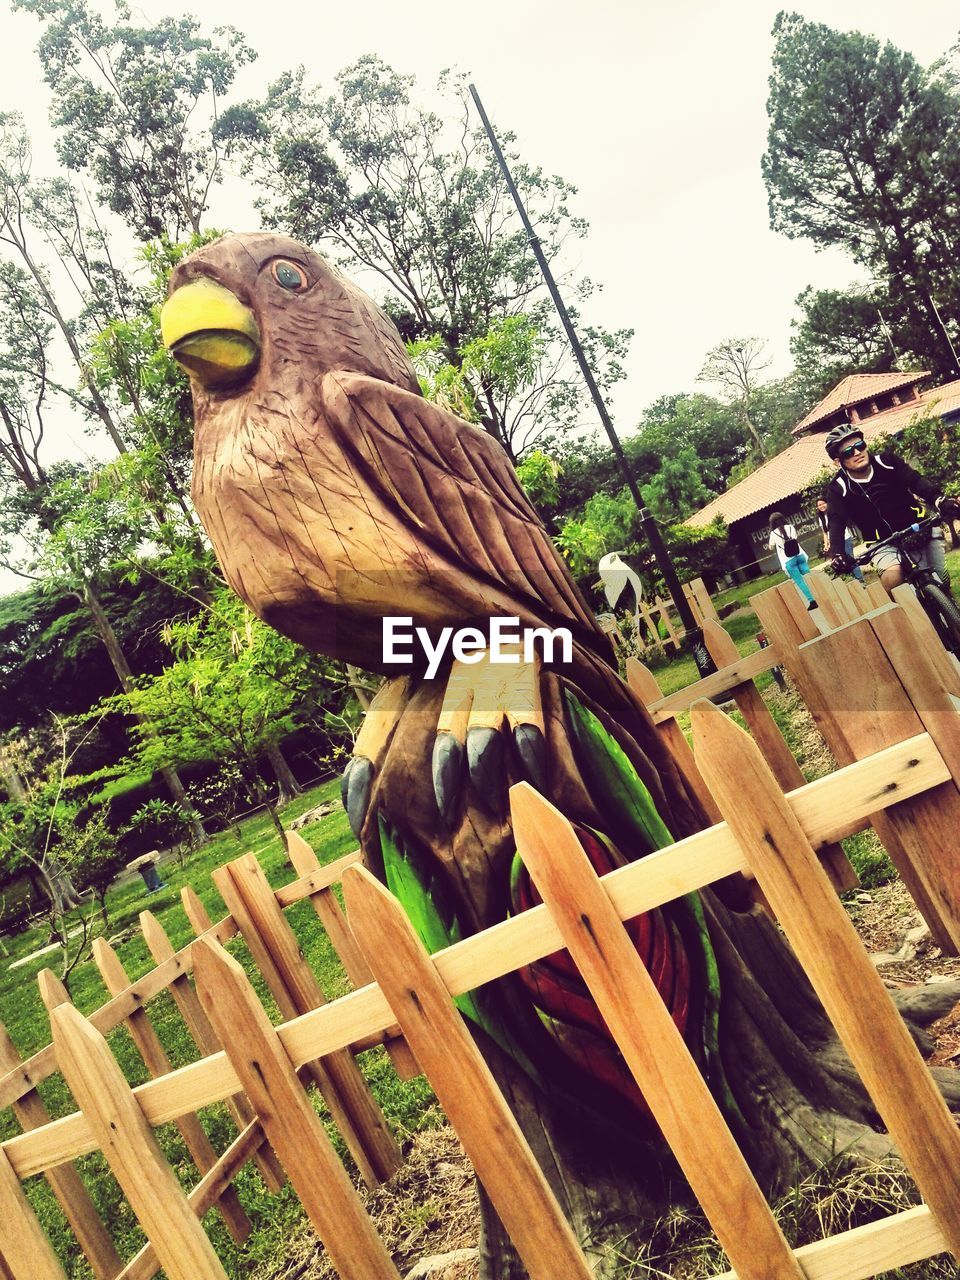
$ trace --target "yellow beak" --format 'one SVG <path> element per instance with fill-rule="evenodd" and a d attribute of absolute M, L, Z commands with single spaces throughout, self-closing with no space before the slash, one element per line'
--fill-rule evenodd
<path fill-rule="evenodd" d="M 181 287 L 172 294 L 161 310 L 161 331 L 164 344 L 179 363 L 205 387 L 215 389 L 232 386 L 242 381 L 253 372 L 260 354 L 260 335 L 254 314 L 230 290 L 210 279 L 203 278 Z"/>

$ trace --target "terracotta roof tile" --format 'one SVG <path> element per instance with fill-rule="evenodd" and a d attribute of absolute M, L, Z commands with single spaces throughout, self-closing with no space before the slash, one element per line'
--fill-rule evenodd
<path fill-rule="evenodd" d="M 834 387 L 793 429 L 793 434 L 799 435 L 845 407 L 857 405 L 878 395 L 920 382 L 930 376 L 928 371 L 914 372 L 894 372 L 879 374 L 851 374 Z"/>
<path fill-rule="evenodd" d="M 721 515 L 729 525 L 782 502 L 787 498 L 802 491 L 830 463 L 824 449 L 825 432 L 804 435 L 788 448 L 763 464 L 755 471 L 687 519 L 686 524 L 701 528 Z M 898 433 L 908 425 L 921 407 L 934 407 L 941 416 L 960 414 L 960 379 L 926 392 L 919 400 L 875 416 L 858 425 L 868 443 L 880 436 Z"/>

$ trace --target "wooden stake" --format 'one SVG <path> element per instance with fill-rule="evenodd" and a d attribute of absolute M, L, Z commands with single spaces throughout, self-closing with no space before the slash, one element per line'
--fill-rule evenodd
<path fill-rule="evenodd" d="M 0 1255 L 12 1280 L 65 1280 L 65 1274 L 49 1241 L 43 1231 L 16 1175 L 5 1153 L 0 1149 Z"/>
<path fill-rule="evenodd" d="M 155 1137 L 104 1038 L 70 1005 L 62 1005 L 51 1012 L 53 1042 L 65 1079 L 96 1136 L 97 1142 L 151 1243 L 169 1280 L 226 1280 L 226 1274 L 161 1151 Z"/>
<path fill-rule="evenodd" d="M 676 719 L 671 717 L 657 722 L 656 729 L 681 775 L 690 787 L 704 811 L 708 821 L 713 824 L 719 821 L 719 812 L 697 769 L 692 750 Z M 636 658 L 628 657 L 626 665 L 627 683 L 647 708 L 662 697 L 658 683 L 652 672 Z"/>
<path fill-rule="evenodd" d="M 263 1148 L 269 1149 L 262 1125 L 255 1119 L 238 1136 L 222 1155 L 217 1164 L 192 1188 L 187 1197 L 188 1202 L 199 1221 L 217 1203 L 225 1187 L 232 1182 L 241 1168 Z M 149 1241 L 118 1274 L 115 1280 L 152 1280 L 160 1265 L 152 1245 Z"/>
<path fill-rule="evenodd" d="M 919 648 L 923 649 L 936 667 L 943 684 L 950 693 L 960 696 L 960 675 L 951 657 L 944 648 L 932 622 L 920 603 L 913 585 L 905 583 L 893 589 L 893 601 L 901 606 L 915 633 Z"/>
<path fill-rule="evenodd" d="M 326 1004 L 325 997 L 294 936 L 254 855 L 248 854 L 215 870 L 212 876 L 285 1018 L 295 1017 Z M 311 1063 L 310 1069 L 365 1180 L 372 1188 L 391 1177 L 402 1162 L 401 1153 L 352 1055 L 343 1049 L 320 1062 Z"/>
<path fill-rule="evenodd" d="M 532 1280 L 588 1280 L 592 1274 L 568 1224 L 515 1119 L 454 1004 L 443 981 L 396 899 L 365 868 L 353 867 L 344 876 L 344 887 L 351 923 L 371 967 L 399 1023 L 518 1252 Z"/>
<path fill-rule="evenodd" d="M 803 1274 L 671 1016 L 568 820 L 526 783 L 510 788 L 511 813 L 518 852 L 540 893 L 672 1151 L 741 1280 L 803 1280 Z"/>
<path fill-rule="evenodd" d="M 354 988 L 360 988 L 372 981 L 372 975 L 333 891 L 328 887 L 310 895 L 310 900 Z M 299 877 L 303 877 L 321 869 L 321 865 L 313 848 L 298 833 L 291 831 L 287 833 L 288 856 Z M 409 1080 L 421 1074 L 418 1064 L 402 1036 L 396 1035 L 385 1039 L 384 1044 L 400 1079 Z"/>
<path fill-rule="evenodd" d="M 305 1093 L 276 1033 L 240 965 L 215 943 L 200 939 L 195 945 L 195 970 L 200 998 L 224 1045 L 233 1066 L 312 1223 L 343 1280 L 398 1280 L 398 1274 Z"/>
<path fill-rule="evenodd" d="M 197 937 L 213 927 L 213 923 L 203 903 L 193 888 L 186 884 L 181 890 L 181 901 L 190 924 Z"/>
<path fill-rule="evenodd" d="M 752 681 L 747 681 L 730 691 L 754 739 L 784 792 L 796 790 L 805 784 L 804 776 L 762 696 Z M 858 886 L 860 880 L 840 845 L 833 844 L 817 851 L 834 886 L 840 893 Z M 736 644 L 719 623 L 706 622 L 703 629 L 704 641 L 710 655 L 719 668 L 735 662 L 739 656 Z"/>
<path fill-rule="evenodd" d="M 47 1171 L 46 1177 L 67 1218 L 81 1248 L 97 1280 L 114 1280 L 122 1266 L 120 1257 L 77 1170 L 70 1164 Z M 24 1132 L 34 1130 L 50 1123 L 50 1116 L 37 1090 L 30 1090 L 12 1105 L 14 1115 Z M 11 1071 L 21 1064 L 21 1059 L 4 1025 L 0 1022 L 0 1072 Z"/>
<path fill-rule="evenodd" d="M 960 1132 L 842 905 L 836 898 L 804 832 L 750 737 L 706 702 L 694 706 L 693 719 L 697 758 L 728 824 L 753 866 L 784 930 L 924 1198 L 933 1211 L 955 1257 L 960 1258 Z"/>
<path fill-rule="evenodd" d="M 172 1065 L 145 1009 L 137 1009 L 127 1018 L 126 1025 L 151 1077 L 155 1078 L 172 1072 Z M 193 1160 L 202 1174 L 216 1166 L 219 1157 L 196 1114 L 184 1114 L 176 1123 Z M 93 942 L 93 956 L 105 985 L 112 995 L 117 995 L 129 985 L 129 978 L 118 955 L 104 938 L 98 937 Z M 238 1244 L 248 1238 L 253 1226 L 241 1205 L 235 1189 L 231 1185 L 225 1189 L 218 1207 L 233 1238 Z"/>
<path fill-rule="evenodd" d="M 193 1040 L 202 1057 L 220 1052 L 221 1045 L 192 985 L 188 976 L 184 975 L 172 981 L 169 988 Z M 139 917 L 142 933 L 153 958 L 159 964 L 169 959 L 176 953 L 164 929 L 152 912 L 144 910 Z M 256 1151 L 254 1158 L 268 1191 L 277 1194 L 286 1181 L 282 1168 L 270 1149 Z M 245 1130 L 254 1118 L 254 1113 L 244 1095 L 238 1095 L 227 1100 L 226 1104 L 239 1130 Z"/>

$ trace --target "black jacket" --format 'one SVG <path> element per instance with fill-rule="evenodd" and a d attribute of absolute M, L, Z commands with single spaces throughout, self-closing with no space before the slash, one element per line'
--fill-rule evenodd
<path fill-rule="evenodd" d="M 847 526 L 856 527 L 865 541 L 881 540 L 919 520 L 940 496 L 940 490 L 897 456 L 887 452 L 872 455 L 873 472 L 870 481 L 863 483 L 854 482 L 847 471 L 840 469 L 826 488 L 829 530 L 829 556 L 844 554 L 844 531 Z"/>

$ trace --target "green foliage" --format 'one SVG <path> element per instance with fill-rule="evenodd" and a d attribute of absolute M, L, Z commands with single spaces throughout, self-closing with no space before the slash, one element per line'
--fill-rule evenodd
<path fill-rule="evenodd" d="M 712 495 L 703 482 L 699 458 L 692 447 L 688 447 L 671 457 L 665 457 L 657 472 L 649 483 L 641 487 L 642 496 L 655 518 L 663 523 L 683 518 L 705 504 Z"/>
<path fill-rule="evenodd" d="M 118 3 L 113 24 L 81 0 L 15 0 L 14 7 L 35 13 L 44 28 L 37 51 L 52 98 L 51 120 L 58 133 L 58 154 L 68 169 L 90 173 L 102 203 L 124 218 L 137 236 L 144 240 L 167 233 L 178 239 L 184 230 L 198 231 L 211 187 L 220 177 L 220 155 L 211 134 L 222 97 L 228 92 L 238 69 L 256 57 L 237 31 L 229 27 L 219 27 L 212 38 L 204 36 L 195 17 L 160 18 L 148 25 L 133 25 L 129 8 Z"/>
<path fill-rule="evenodd" d="M 516 469 L 519 481 L 533 504 L 539 509 L 556 507 L 559 500 L 559 491 L 558 480 L 562 473 L 562 468 L 556 459 L 539 449 L 534 449 L 518 462 Z"/>
<path fill-rule="evenodd" d="M 942 487 L 944 492 L 953 496 L 960 495 L 960 434 L 953 423 L 946 423 L 938 416 L 925 411 L 915 416 L 900 435 L 896 447 L 898 452 L 904 454 L 921 474 Z"/>

